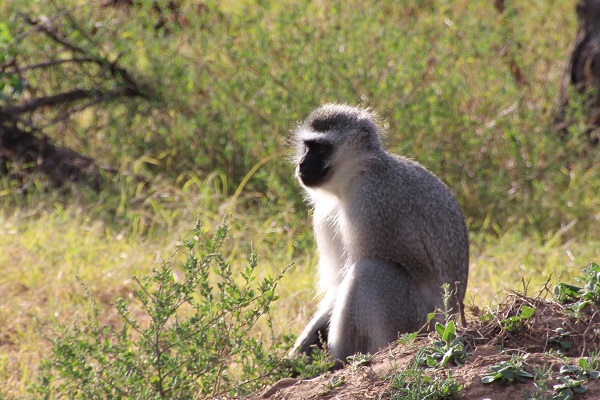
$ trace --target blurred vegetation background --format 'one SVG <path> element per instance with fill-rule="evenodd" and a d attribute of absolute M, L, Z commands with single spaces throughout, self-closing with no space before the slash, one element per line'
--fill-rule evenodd
<path fill-rule="evenodd" d="M 230 239 L 223 248 L 235 269 L 252 244 L 258 255 L 258 275 L 274 275 L 288 264 L 293 264 L 279 286 L 280 303 L 273 312 L 277 333 L 299 332 L 316 304 L 313 289 L 315 253 L 309 213 L 287 157 L 289 131 L 314 108 L 329 101 L 370 107 L 385 120 L 387 148 L 418 161 L 444 180 L 458 196 L 468 222 L 472 243 L 468 303 L 483 308 L 501 290 L 529 285 L 537 291 L 548 281 L 569 280 L 597 255 L 600 242 L 600 165 L 598 148 L 589 144 L 583 102 L 570 103 L 568 133 L 559 136 L 554 128 L 560 89 L 577 29 L 575 1 L 536 0 L 527 2 L 444 0 L 369 1 L 167 0 L 43 1 L 13 0 L 0 4 L 0 118 L 4 132 L 26 133 L 37 141 L 32 151 L 17 154 L 5 135 L 0 153 L 0 369 L 1 394 L 12 397 L 25 394 L 41 358 L 48 354 L 43 325 L 77 320 L 85 301 L 77 278 L 81 279 L 106 311 L 104 318 L 111 321 L 110 307 L 118 296 L 129 297 L 133 275 L 147 273 L 171 254 L 199 218 L 206 233 L 214 231 L 225 215 L 231 215 Z M 38 147 L 68 149 L 76 161 L 68 166 L 43 163 Z"/>

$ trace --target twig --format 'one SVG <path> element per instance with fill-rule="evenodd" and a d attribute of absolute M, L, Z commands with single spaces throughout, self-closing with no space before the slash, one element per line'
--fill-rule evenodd
<path fill-rule="evenodd" d="M 20 68 L 21 71 L 24 71 L 41 68 L 45 68 L 67 63 L 74 63 L 78 64 L 88 62 L 95 62 L 96 59 L 89 57 L 81 57 L 79 58 L 60 59 L 50 60 L 35 64 L 28 65 Z M 4 71 L 4 67 L 0 69 L 0 73 Z M 14 62 L 10 65 L 14 65 Z"/>

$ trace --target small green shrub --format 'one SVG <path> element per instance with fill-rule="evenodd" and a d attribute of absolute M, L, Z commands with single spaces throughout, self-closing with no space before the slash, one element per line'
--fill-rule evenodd
<path fill-rule="evenodd" d="M 511 383 L 515 381 L 524 382 L 530 379 L 534 379 L 535 375 L 525 371 L 523 364 L 523 357 L 514 354 L 513 357 L 508 361 L 502 361 L 497 364 L 490 367 L 491 372 L 483 375 L 481 382 L 485 384 L 494 382 L 495 381 L 500 381 L 506 383 Z"/>
<path fill-rule="evenodd" d="M 600 378 L 600 371 L 595 370 L 598 365 L 597 355 L 593 355 L 590 357 L 584 357 L 580 358 L 577 365 L 563 365 L 559 371 L 561 375 L 557 378 L 559 383 L 554 385 L 553 388 L 556 393 L 552 399 L 561 400 L 569 400 L 573 398 L 575 394 L 587 393 L 588 387 L 584 385 L 588 380 Z"/>
<path fill-rule="evenodd" d="M 530 318 L 535 314 L 536 310 L 535 308 L 523 305 L 520 310 L 520 312 L 518 315 L 507 318 L 501 321 L 501 325 L 503 329 L 509 332 L 514 332 L 520 329 L 522 322 Z"/>
<path fill-rule="evenodd" d="M 575 279 L 583 283 L 583 286 L 579 286 L 568 284 L 561 282 L 556 285 L 554 289 L 554 298 L 561 303 L 571 303 L 570 309 L 577 315 L 581 313 L 585 307 L 589 305 L 600 306 L 600 264 L 593 262 L 587 267 L 583 269 L 583 275 Z"/>
<path fill-rule="evenodd" d="M 580 358 L 578 362 L 578 366 L 582 372 L 582 374 L 593 379 L 598 379 L 600 376 L 600 361 L 599 357 L 600 353 L 598 351 L 594 352 L 590 352 L 589 356 Z"/>
<path fill-rule="evenodd" d="M 594 355 L 593 357 L 583 357 L 578 360 L 578 365 L 563 365 L 560 369 L 560 373 L 564 375 L 568 375 L 578 380 L 582 380 L 597 379 L 600 377 L 600 371 L 596 370 L 598 367 L 598 362 Z"/>
<path fill-rule="evenodd" d="M 444 368 L 450 361 L 457 365 L 463 365 L 469 355 L 465 348 L 463 338 L 456 335 L 455 325 L 453 321 L 449 321 L 444 325 L 436 323 L 435 328 L 440 340 L 435 340 L 432 346 L 426 347 L 419 361 L 426 364 L 430 367 Z"/>
<path fill-rule="evenodd" d="M 450 285 L 446 283 L 442 287 L 442 291 L 444 310 L 437 310 L 437 313 L 441 315 L 446 323 L 443 324 L 436 321 L 435 330 L 438 336 L 438 340 L 433 341 L 433 345 L 425 348 L 418 358 L 419 363 L 425 364 L 429 367 L 444 368 L 450 361 L 457 365 L 463 365 L 469 355 L 465 348 L 464 341 L 461 336 L 457 336 L 454 321 L 452 321 L 453 314 L 450 305 L 453 293 L 450 289 Z M 428 318 L 431 320 L 435 317 L 435 313 L 431 313 Z"/>
<path fill-rule="evenodd" d="M 248 259 L 248 266 L 236 277 L 222 255 L 221 247 L 226 238 L 227 226 L 223 223 L 214 236 L 203 240 L 199 224 L 195 227 L 192 238 L 184 242 L 181 251 L 187 252 L 185 261 L 176 269 L 173 265 L 173 259 L 165 262 L 149 276 L 136 279 L 138 287 L 133 301 L 119 299 L 115 307 L 120 319 L 120 328 L 105 325 L 100 320 L 100 310 L 93 305 L 85 322 L 71 326 L 61 326 L 47 337 L 52 343 L 52 356 L 41 363 L 39 379 L 32 389 L 44 398 L 107 398 L 184 399 L 225 394 L 242 395 L 255 390 L 266 381 L 287 375 L 286 369 L 280 360 L 290 344 L 291 337 L 273 338 L 283 344 L 268 347 L 250 333 L 261 318 L 270 324 L 269 311 L 277 297 L 274 292 L 281 275 L 255 282 L 256 256 L 252 251 Z"/>
<path fill-rule="evenodd" d="M 330 355 L 326 349 L 315 347 L 312 352 L 310 358 L 300 356 L 294 359 L 285 361 L 291 363 L 290 368 L 293 375 L 296 375 L 302 378 L 311 378 L 329 371 L 334 367 L 335 363 L 331 361 Z"/>
<path fill-rule="evenodd" d="M 573 333 L 563 328 L 559 327 L 553 331 L 554 335 L 548 337 L 547 344 L 557 344 L 564 349 L 568 350 L 573 347 L 573 342 L 567 338 Z"/>
<path fill-rule="evenodd" d="M 588 388 L 582 384 L 586 381 L 575 379 L 565 376 L 558 377 L 559 384 L 553 385 L 553 388 L 556 393 L 557 394 L 551 398 L 554 400 L 569 400 L 573 398 L 574 394 L 579 393 L 577 394 L 585 393 Z"/>
<path fill-rule="evenodd" d="M 359 369 L 362 367 L 370 365 L 373 357 L 371 354 L 366 354 L 358 353 L 354 355 L 347 357 L 347 360 L 353 369 Z"/>
<path fill-rule="evenodd" d="M 424 399 L 433 400 L 456 399 L 464 386 L 453 378 L 450 373 L 446 376 L 439 371 L 428 369 L 424 369 L 419 366 L 420 361 L 424 356 L 423 349 L 420 349 L 417 354 L 413 362 L 406 368 L 398 373 L 392 375 L 392 387 L 394 391 L 390 399 L 397 399 L 420 400 Z"/>
<path fill-rule="evenodd" d="M 581 357 L 576 365 L 563 365 L 559 370 L 560 375 L 556 377 L 557 383 L 553 384 L 550 390 L 549 383 L 553 377 L 552 367 L 548 368 L 534 368 L 534 384 L 536 388 L 535 392 L 529 393 L 527 399 L 532 400 L 542 399 L 549 400 L 568 400 L 573 399 L 575 395 L 587 392 L 588 388 L 585 384 L 587 381 L 600 378 L 600 371 L 595 370 L 598 366 L 598 355 L 592 352 L 589 357 Z"/>

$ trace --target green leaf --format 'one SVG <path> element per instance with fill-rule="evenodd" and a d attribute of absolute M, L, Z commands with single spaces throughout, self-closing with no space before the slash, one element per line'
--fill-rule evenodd
<path fill-rule="evenodd" d="M 445 330 L 445 327 L 441 324 L 438 322 L 436 322 L 435 327 L 437 333 L 439 337 L 443 339 L 444 334 Z"/>
<path fill-rule="evenodd" d="M 449 321 L 447 324 L 443 333 L 442 339 L 447 343 L 453 339 L 456 331 L 455 330 L 455 326 L 453 321 Z"/>
<path fill-rule="evenodd" d="M 440 367 L 444 367 L 453 357 L 453 351 L 454 350 L 450 349 L 449 350 L 445 352 L 439 364 Z"/>
<path fill-rule="evenodd" d="M 569 390 L 571 389 L 567 389 L 559 392 L 557 396 L 553 397 L 553 399 L 558 400 L 571 400 L 573 397 L 574 396 L 573 391 Z"/>
<path fill-rule="evenodd" d="M 432 321 L 436 317 L 436 313 L 434 312 L 432 312 L 427 314 L 427 321 L 428 323 Z"/>
<path fill-rule="evenodd" d="M 588 387 L 583 385 L 572 388 L 572 389 L 574 392 L 579 394 L 584 393 L 588 390 Z"/>
<path fill-rule="evenodd" d="M 482 383 L 485 384 L 491 383 L 500 378 L 501 377 L 500 374 L 494 374 L 492 375 L 484 375 L 481 380 Z"/>
<path fill-rule="evenodd" d="M 581 297 L 581 292 L 582 288 L 577 286 L 564 283 L 561 282 L 556 285 L 554 289 L 554 295 L 559 301 L 564 302 L 568 302 L 569 300 L 576 299 Z"/>
<path fill-rule="evenodd" d="M 560 346 L 564 348 L 565 349 L 571 349 L 573 347 L 573 343 L 569 341 L 563 340 L 561 341 L 559 341 Z"/>
<path fill-rule="evenodd" d="M 600 371 L 591 371 L 586 374 L 591 378 L 595 380 L 596 378 L 597 380 L 600 375 Z"/>
<path fill-rule="evenodd" d="M 501 374 L 502 378 L 510 381 L 514 380 L 514 374 L 512 368 L 508 367 L 504 368 L 498 371 Z"/>
<path fill-rule="evenodd" d="M 436 366 L 437 362 L 431 355 L 428 355 L 426 359 L 426 363 L 428 367 L 432 368 Z"/>
<path fill-rule="evenodd" d="M 532 307 L 524 306 L 521 309 L 520 317 L 527 319 L 531 318 L 535 313 L 536 311 L 536 309 Z"/>
<path fill-rule="evenodd" d="M 535 377 L 535 375 L 526 371 L 520 371 L 517 376 L 520 377 L 532 379 L 536 378 Z"/>

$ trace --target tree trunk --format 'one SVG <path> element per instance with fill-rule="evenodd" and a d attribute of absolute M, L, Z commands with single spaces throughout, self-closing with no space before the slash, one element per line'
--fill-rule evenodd
<path fill-rule="evenodd" d="M 79 183 L 84 182 L 88 184 L 95 190 L 99 190 L 103 179 L 103 173 L 93 160 L 70 149 L 56 146 L 50 143 L 47 137 L 39 138 L 30 133 L 20 130 L 16 125 L 0 124 L 0 174 L 5 174 L 10 171 L 9 164 L 29 165 L 31 171 L 39 171 L 46 175 L 55 187 L 60 187 L 68 181 Z"/>
<path fill-rule="evenodd" d="M 567 136 L 569 126 L 574 122 L 568 111 L 571 107 L 573 88 L 575 92 L 581 95 L 581 99 L 587 118 L 588 128 L 586 132 L 590 145 L 597 145 L 600 141 L 600 0 L 579 0 L 576 8 L 579 22 L 579 26 L 573 50 L 568 67 L 564 74 L 559 101 L 559 109 L 556 121 L 556 129 L 562 137 Z"/>

